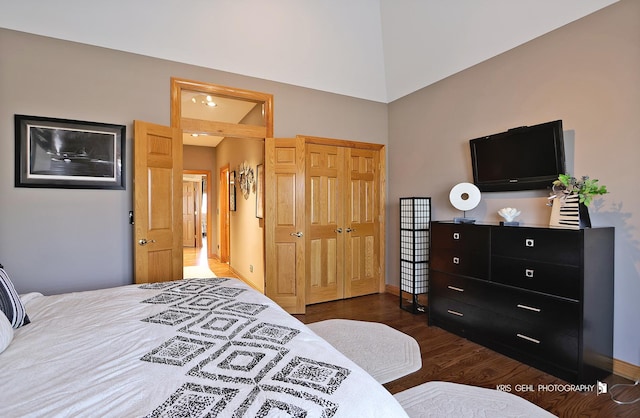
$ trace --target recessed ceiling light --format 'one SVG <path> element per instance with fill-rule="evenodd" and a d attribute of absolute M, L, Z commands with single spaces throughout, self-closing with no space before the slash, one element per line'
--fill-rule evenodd
<path fill-rule="evenodd" d="M 198 95 L 194 97 L 192 97 L 191 102 L 195 104 L 199 104 L 199 103 L 208 107 L 216 107 L 218 103 L 214 102 L 214 101 L 212 96 L 208 95 L 205 95 L 201 94 L 203 95 Z"/>

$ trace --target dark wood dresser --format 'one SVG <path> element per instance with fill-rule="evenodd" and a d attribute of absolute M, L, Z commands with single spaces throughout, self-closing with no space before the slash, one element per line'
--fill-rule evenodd
<path fill-rule="evenodd" d="M 431 253 L 429 299 L 429 323 L 464 337 L 570 382 L 592 384 L 612 371 L 613 352 L 614 228 L 592 228 L 577 230 L 554 229 L 543 227 L 521 227 L 443 222 L 433 222 L 431 226 Z"/>

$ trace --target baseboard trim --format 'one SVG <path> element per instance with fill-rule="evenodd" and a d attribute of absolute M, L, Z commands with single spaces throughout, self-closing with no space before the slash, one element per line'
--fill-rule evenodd
<path fill-rule="evenodd" d="M 613 372 L 614 374 L 628 379 L 634 381 L 640 380 L 640 366 L 639 366 L 614 358 L 613 361 Z"/>
<path fill-rule="evenodd" d="M 633 381 L 640 379 L 640 366 L 639 366 L 614 358 L 613 361 L 613 374 L 626 378 Z M 386 284 L 385 288 L 385 292 L 399 297 L 400 291 L 399 287 L 397 286 Z"/>
<path fill-rule="evenodd" d="M 395 295 L 395 296 L 399 296 L 400 294 L 400 290 L 398 286 L 395 286 L 387 284 L 385 286 L 385 293 L 389 293 Z"/>
<path fill-rule="evenodd" d="M 264 294 L 264 291 L 260 289 L 253 283 L 240 274 L 239 272 L 230 266 L 229 265 L 229 270 L 231 270 L 238 278 L 240 280 L 254 289 L 260 293 Z"/>

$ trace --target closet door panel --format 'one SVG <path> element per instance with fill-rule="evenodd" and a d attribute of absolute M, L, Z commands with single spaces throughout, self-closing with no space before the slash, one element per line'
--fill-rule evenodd
<path fill-rule="evenodd" d="M 353 297 L 378 292 L 380 283 L 380 268 L 379 261 L 380 225 L 378 221 L 378 200 L 376 184 L 379 180 L 378 165 L 379 151 L 352 148 L 347 150 L 347 180 L 348 186 L 345 198 L 346 217 L 348 224 L 345 229 L 345 243 L 348 260 L 346 267 L 345 297 Z"/>
<path fill-rule="evenodd" d="M 307 281 L 306 294 L 307 304 L 311 304 L 344 298 L 343 262 L 344 242 L 342 229 L 344 221 L 342 206 L 342 192 L 344 181 L 344 149 L 340 147 L 314 144 L 306 144 L 306 192 L 307 228 L 308 243 L 307 248 Z"/>

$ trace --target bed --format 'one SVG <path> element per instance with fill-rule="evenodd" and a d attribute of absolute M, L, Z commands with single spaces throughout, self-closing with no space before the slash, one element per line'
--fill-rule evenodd
<path fill-rule="evenodd" d="M 179 281 L 126 286 L 100 290 L 45 296 L 35 293 L 20 296 L 30 323 L 14 328 L 12 341 L 0 355 L 0 417 L 68 416 L 135 417 L 270 417 L 274 416 L 319 417 L 405 417 L 405 412 L 391 394 L 363 370 L 266 297 L 238 280 L 225 278 L 194 278 Z"/>

